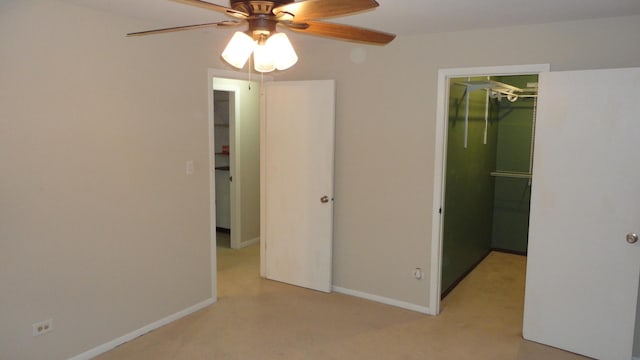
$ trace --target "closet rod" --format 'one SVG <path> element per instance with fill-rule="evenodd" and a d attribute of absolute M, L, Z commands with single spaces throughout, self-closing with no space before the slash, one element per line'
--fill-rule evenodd
<path fill-rule="evenodd" d="M 514 172 L 498 171 L 494 171 L 496 172 L 491 172 L 490 175 L 496 177 L 519 178 L 530 179 L 532 178 L 532 174 L 530 173 Z"/>

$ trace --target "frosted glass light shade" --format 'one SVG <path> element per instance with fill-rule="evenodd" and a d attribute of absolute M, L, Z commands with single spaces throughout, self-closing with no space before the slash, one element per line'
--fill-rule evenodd
<path fill-rule="evenodd" d="M 242 69 L 253 52 L 254 56 L 254 67 L 257 72 L 270 72 L 276 70 L 284 70 L 290 68 L 298 61 L 298 57 L 286 34 L 282 33 L 276 33 L 269 37 L 264 43 L 260 45 L 250 36 L 242 32 L 236 32 L 231 39 L 222 54 L 222 58 L 231 65 L 237 68 Z"/>
<path fill-rule="evenodd" d="M 254 67 L 256 71 L 261 72 L 270 72 L 276 69 L 274 53 L 266 44 L 256 46 L 254 50 Z"/>
<path fill-rule="evenodd" d="M 255 41 L 248 35 L 242 32 L 236 32 L 225 49 L 222 54 L 222 58 L 231 65 L 239 69 L 243 68 L 248 59 L 256 46 Z"/>
<path fill-rule="evenodd" d="M 286 34 L 282 33 L 276 33 L 267 39 L 265 45 L 268 50 L 272 55 L 274 57 L 276 69 L 281 70 L 287 69 L 294 65 L 298 60 L 298 57 Z"/>

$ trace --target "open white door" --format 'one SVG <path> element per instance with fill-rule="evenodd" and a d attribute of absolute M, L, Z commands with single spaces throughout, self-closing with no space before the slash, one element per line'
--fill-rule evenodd
<path fill-rule="evenodd" d="M 305 81 L 301 82 L 271 82 L 264 85 L 264 105 L 262 173 L 262 239 L 264 243 L 265 276 L 270 279 L 325 292 L 331 292 L 331 281 L 333 217 L 334 120 L 335 85 L 334 81 Z"/>
<path fill-rule="evenodd" d="M 627 238 L 627 234 L 640 233 L 640 152 L 637 147 L 640 136 L 640 69 L 623 69 L 542 73 L 539 82 L 539 99 L 533 177 L 523 335 L 527 339 L 599 359 L 631 359 L 632 353 L 640 272 L 640 244 Z"/>

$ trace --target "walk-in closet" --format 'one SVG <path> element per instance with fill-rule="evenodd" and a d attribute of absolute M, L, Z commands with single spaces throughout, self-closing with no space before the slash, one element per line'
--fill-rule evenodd
<path fill-rule="evenodd" d="M 441 293 L 444 298 L 490 251 L 501 251 L 523 255 L 527 253 L 527 246 L 535 122 L 537 98 L 537 75 L 504 76 L 451 78 L 449 83 L 447 136 L 445 177 Z"/>

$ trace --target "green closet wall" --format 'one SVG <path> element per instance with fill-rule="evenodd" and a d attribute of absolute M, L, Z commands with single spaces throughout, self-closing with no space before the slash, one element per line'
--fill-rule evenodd
<path fill-rule="evenodd" d="M 529 179 L 518 178 L 496 177 L 495 181 L 492 240 L 491 247 L 495 249 L 525 254 L 527 250 L 528 231 L 531 188 Z M 500 102 L 499 111 L 496 169 L 502 171 L 528 173 L 530 169 L 530 160 L 534 110 L 535 102 L 534 98 L 520 98 L 513 103 L 504 99 Z M 537 83 L 538 75 L 500 76 L 491 79 L 521 88 L 526 88 L 528 83 Z"/>
<path fill-rule="evenodd" d="M 443 295 L 460 278 L 490 251 L 493 215 L 494 184 L 490 174 L 496 167 L 497 133 L 497 113 L 494 106 L 490 106 L 487 145 L 483 144 L 485 121 L 486 91 L 471 91 L 470 96 L 468 136 L 467 149 L 464 148 L 465 96 L 466 87 L 455 84 L 468 78 L 450 79 L 448 132 L 447 137 L 447 152 L 444 214 L 442 272 L 441 287 Z M 481 80 L 487 77 L 470 79 Z"/>

